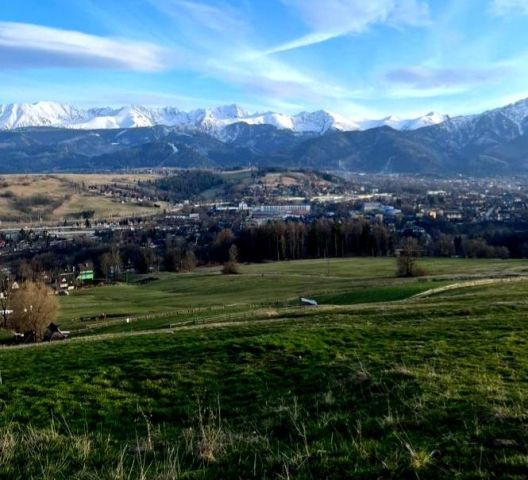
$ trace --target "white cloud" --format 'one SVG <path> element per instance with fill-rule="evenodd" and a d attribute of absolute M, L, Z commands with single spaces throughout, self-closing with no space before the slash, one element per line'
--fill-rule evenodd
<path fill-rule="evenodd" d="M 492 0 L 491 5 L 491 13 L 498 16 L 503 16 L 520 13 L 523 14 L 528 15 L 528 0 Z"/>
<path fill-rule="evenodd" d="M 190 53 L 185 67 L 202 75 L 219 80 L 230 86 L 242 87 L 256 103 L 305 105 L 308 109 L 310 104 L 320 106 L 329 102 L 354 101 L 354 92 L 340 85 L 333 78 L 327 79 L 322 72 L 314 72 L 270 56 L 263 55 L 255 46 L 256 36 L 251 25 L 241 11 L 219 0 L 200 1 L 196 0 L 149 0 L 150 4 L 169 17 L 177 27 L 178 35 L 184 36 Z M 357 109 L 362 111 L 358 105 Z"/>
<path fill-rule="evenodd" d="M 227 3 L 214 1 L 203 2 L 192 0 L 148 0 L 149 3 L 158 10 L 169 16 L 173 20 L 177 22 L 180 30 L 188 33 L 198 33 L 195 29 L 204 29 L 210 32 L 225 38 L 235 39 L 236 37 L 247 33 L 249 26 L 240 11 Z"/>
<path fill-rule="evenodd" d="M 85 67 L 148 71 L 162 70 L 164 62 L 163 57 L 165 53 L 161 47 L 150 43 L 103 37 L 69 30 L 63 30 L 44 26 L 22 23 L 0 22 L 0 56 L 3 68 L 74 67 L 72 68 Z"/>
<path fill-rule="evenodd" d="M 313 31 L 309 34 L 266 50 L 263 54 L 273 54 L 320 43 L 345 35 L 361 33 L 373 24 L 385 24 L 393 26 L 409 25 L 414 26 L 423 26 L 429 24 L 429 7 L 425 1 L 417 0 L 324 0 L 281 0 L 285 5 L 293 10 L 306 25 Z"/>
<path fill-rule="evenodd" d="M 196 21 L 200 22 L 204 26 L 212 30 L 219 32 L 228 32 L 232 33 L 245 29 L 246 23 L 236 10 L 230 6 L 225 4 L 217 4 L 219 5 L 199 3 L 189 0 L 172 0 L 172 3 L 184 10 Z"/>
<path fill-rule="evenodd" d="M 385 79 L 391 82 L 408 85 L 421 90 L 429 90 L 445 88 L 456 88 L 493 82 L 503 78 L 511 73 L 511 69 L 504 67 L 472 68 L 467 67 L 459 68 L 434 68 L 419 66 L 405 67 L 396 69 L 389 72 L 385 75 Z"/>

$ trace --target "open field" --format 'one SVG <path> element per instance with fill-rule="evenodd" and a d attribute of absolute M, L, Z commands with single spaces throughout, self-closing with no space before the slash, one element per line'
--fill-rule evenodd
<path fill-rule="evenodd" d="M 102 195 L 98 192 L 90 191 L 87 187 L 115 184 L 122 186 L 132 186 L 140 180 L 146 180 L 156 178 L 152 175 L 104 174 L 59 174 L 55 175 L 3 175 L 0 179 L 0 220 L 3 224 L 20 222 L 29 223 L 41 221 L 61 221 L 68 218 L 77 218 L 82 212 L 93 211 L 94 218 L 110 218 L 159 213 L 159 209 L 144 206 L 132 203 L 122 203 L 118 200 Z"/>
<path fill-rule="evenodd" d="M 174 310 L 197 308 L 247 309 L 255 307 L 297 305 L 300 297 L 312 297 L 325 304 L 359 303 L 366 302 L 399 300 L 420 292 L 462 279 L 495 276 L 528 274 L 528 264 L 521 260 L 510 260 L 422 259 L 421 264 L 428 273 L 427 277 L 411 279 L 394 278 L 395 267 L 393 258 L 354 258 L 350 259 L 314 260 L 247 265 L 241 267 L 242 276 L 222 276 L 217 268 L 203 268 L 192 274 L 156 274 L 130 279 L 130 283 L 80 291 L 69 297 L 63 297 L 61 319 L 70 328 L 76 325 L 77 318 L 102 314 L 128 316 L 162 313 L 169 313 Z"/>
<path fill-rule="evenodd" d="M 96 288 L 63 298 L 63 323 L 73 329 L 84 328 L 77 316 L 96 314 L 103 308 L 118 315 L 153 314 L 127 323 L 112 319 L 65 342 L 0 350 L 0 478 L 54 478 L 323 479 L 525 479 L 528 472 L 527 426 L 528 422 L 528 286 L 526 261 L 450 260 L 422 261 L 429 275 L 423 279 L 395 279 L 393 259 L 346 259 L 243 266 L 241 276 L 227 277 L 206 269 L 193 274 L 138 277 L 131 284 Z M 320 299 L 321 307 L 304 309 L 294 305 L 300 293 Z M 415 293 L 455 284 L 455 288 L 414 298 Z M 471 281 L 492 278 L 493 284 L 477 285 Z"/>

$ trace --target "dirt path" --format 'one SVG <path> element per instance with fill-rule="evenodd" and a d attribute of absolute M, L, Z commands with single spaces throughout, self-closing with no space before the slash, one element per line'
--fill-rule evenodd
<path fill-rule="evenodd" d="M 449 285 L 427 290 L 409 297 L 409 299 L 414 299 L 427 297 L 448 291 L 461 289 L 470 287 L 508 283 L 516 283 L 528 280 L 528 276 L 519 276 L 519 277 L 483 279 L 468 281 L 457 282 Z"/>

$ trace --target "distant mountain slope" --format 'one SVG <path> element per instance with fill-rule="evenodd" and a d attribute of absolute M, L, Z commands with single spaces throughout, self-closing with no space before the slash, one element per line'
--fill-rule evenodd
<path fill-rule="evenodd" d="M 311 167 L 316 169 L 382 173 L 420 173 L 490 175 L 495 174 L 528 174 L 528 99 L 512 105 L 473 116 L 448 118 L 444 122 L 415 129 L 406 129 L 400 124 L 401 131 L 384 125 L 366 130 L 344 131 L 327 127 L 329 119 L 323 114 L 300 116 L 297 131 L 264 123 L 240 121 L 229 123 L 235 116 L 245 118 L 245 112 L 234 106 L 211 112 L 200 120 L 202 129 L 187 129 L 180 126 L 152 126 L 112 129 L 72 129 L 44 127 L 28 127 L 0 131 L 0 172 L 93 171 L 146 167 L 216 168 L 254 165 L 292 167 Z M 56 119 L 65 115 L 77 115 L 76 110 L 52 109 Z M 219 135 L 214 119 L 219 121 L 223 118 L 226 122 Z"/>

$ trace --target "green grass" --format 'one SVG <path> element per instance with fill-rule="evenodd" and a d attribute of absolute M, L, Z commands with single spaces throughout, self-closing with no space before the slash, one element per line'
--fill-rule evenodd
<path fill-rule="evenodd" d="M 418 291 L 448 283 L 464 276 L 505 274 L 525 269 L 523 262 L 439 261 L 428 264 L 428 271 L 442 281 L 390 279 L 389 260 L 374 260 L 370 270 L 366 259 L 333 264 L 336 275 L 324 275 L 324 261 L 244 266 L 244 275 L 230 278 L 205 272 L 189 275 L 164 275 L 152 284 L 99 288 L 63 299 L 71 312 L 88 312 L 99 301 L 119 309 L 158 311 L 158 316 L 126 324 L 120 319 L 96 331 L 105 337 L 90 336 L 29 348 L 7 349 L 0 352 L 0 478 L 51 478 L 322 479 L 524 479 L 528 470 L 527 426 L 528 418 L 528 281 L 462 288 L 422 298 L 408 298 Z M 315 308 L 288 307 L 288 300 L 298 290 L 294 279 L 328 305 Z M 201 303 L 205 308 L 174 314 L 169 308 Z M 222 309 L 223 295 L 227 304 L 238 304 Z"/>
<path fill-rule="evenodd" d="M 276 262 L 263 264 L 246 265 L 242 272 L 256 274 L 283 274 L 292 275 L 297 274 L 322 276 L 320 275 L 341 276 L 351 278 L 394 278 L 395 263 L 393 258 L 376 258 L 367 257 L 361 258 L 318 260 L 305 260 L 290 262 Z M 419 261 L 427 275 L 437 276 L 444 275 L 452 276 L 456 275 L 465 276 L 499 274 L 504 273 L 528 273 L 528 262 L 524 260 L 476 259 L 438 258 L 424 258 Z"/>
<path fill-rule="evenodd" d="M 340 293 L 321 295 L 316 295 L 315 298 L 320 304 L 347 305 L 361 303 L 368 303 L 385 302 L 401 300 L 435 287 L 442 285 L 443 283 L 434 284 L 422 282 L 401 282 L 398 284 L 394 284 L 378 286 L 373 286 L 357 287 L 351 291 Z"/>
<path fill-rule="evenodd" d="M 61 321 L 64 327 L 71 328 L 81 327 L 79 318 L 102 315 L 119 315 L 123 317 L 150 314 L 166 313 L 176 310 L 233 306 L 292 304 L 297 303 L 300 297 L 315 297 L 325 303 L 350 303 L 395 300 L 438 286 L 454 277 L 470 277 L 484 275 L 518 274 L 528 270 L 528 265 L 524 261 L 440 259 L 424 259 L 421 263 L 429 276 L 420 280 L 394 278 L 395 265 L 393 258 L 354 258 L 345 260 L 284 262 L 242 266 L 242 276 L 221 276 L 218 269 L 203 269 L 193 274 L 159 274 L 157 280 L 144 284 L 137 282 L 130 284 L 84 290 L 67 297 L 61 297 L 62 310 Z"/>

